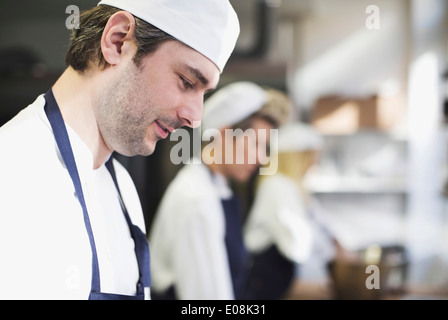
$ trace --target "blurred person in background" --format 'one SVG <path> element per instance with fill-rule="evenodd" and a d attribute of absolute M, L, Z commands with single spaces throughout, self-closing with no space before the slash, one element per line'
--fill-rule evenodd
<path fill-rule="evenodd" d="M 251 268 L 249 272 L 246 295 L 246 299 L 275 300 L 288 298 L 296 279 L 300 274 L 300 265 L 312 259 L 319 259 L 323 268 L 333 258 L 335 250 L 333 239 L 326 229 L 325 222 L 319 220 L 316 210 L 315 202 L 304 184 L 304 179 L 309 171 L 316 163 L 324 141 L 312 126 L 298 122 L 291 122 L 279 128 L 278 141 L 278 157 L 273 159 L 278 161 L 278 170 L 275 175 L 259 176 L 256 185 L 256 195 L 244 227 L 244 240 L 251 257 Z M 325 294 L 320 297 L 329 296 Z"/>
<path fill-rule="evenodd" d="M 254 83 L 244 81 L 232 83 L 222 88 L 205 102 L 203 122 L 202 160 L 192 161 L 183 167 L 168 187 L 163 197 L 153 223 L 150 234 L 150 245 L 152 252 L 153 287 L 152 292 L 154 299 L 215 299 L 231 300 L 243 298 L 246 277 L 248 258 L 242 235 L 243 210 L 239 196 L 232 188 L 232 181 L 241 182 L 248 181 L 256 172 L 262 162 L 268 148 L 270 131 L 285 122 L 290 112 L 290 105 L 288 99 L 279 99 L 280 92 L 274 89 L 265 89 Z M 205 134 L 213 132 L 212 142 L 205 141 Z M 256 139 L 244 138 L 246 132 L 253 132 Z M 237 159 L 238 154 L 245 156 L 242 162 Z M 255 156 L 255 161 L 249 161 L 250 156 Z M 261 139 L 260 133 L 265 134 L 266 139 Z M 232 152 L 233 158 L 227 158 Z M 230 131 L 233 135 L 226 135 Z"/>

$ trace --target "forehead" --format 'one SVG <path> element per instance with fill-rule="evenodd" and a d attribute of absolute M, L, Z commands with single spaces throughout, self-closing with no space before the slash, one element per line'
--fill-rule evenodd
<path fill-rule="evenodd" d="M 154 54 L 165 61 L 170 66 L 178 71 L 187 72 L 196 78 L 203 85 L 211 88 L 215 88 L 219 82 L 220 72 L 217 66 L 209 59 L 197 51 L 177 40 L 172 40 L 162 43 Z"/>

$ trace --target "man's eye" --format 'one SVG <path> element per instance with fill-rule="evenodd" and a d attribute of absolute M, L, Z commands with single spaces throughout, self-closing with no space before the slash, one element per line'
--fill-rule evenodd
<path fill-rule="evenodd" d="M 181 79 L 185 88 L 188 89 L 193 89 L 193 84 L 192 84 L 187 80 L 185 78 L 181 77 Z"/>

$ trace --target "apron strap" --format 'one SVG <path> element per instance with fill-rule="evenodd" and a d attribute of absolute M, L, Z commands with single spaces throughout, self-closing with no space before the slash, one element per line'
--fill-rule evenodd
<path fill-rule="evenodd" d="M 125 217 L 130 228 L 130 231 L 135 243 L 135 251 L 139 268 L 139 274 L 140 274 L 137 292 L 141 290 L 146 287 L 150 287 L 151 280 L 150 275 L 148 268 L 150 264 L 149 247 L 145 234 L 136 226 L 132 222 L 123 200 L 116 175 L 113 163 L 113 157 L 111 156 L 109 160 L 105 164 L 112 177 L 119 195 L 120 204 Z"/>
<path fill-rule="evenodd" d="M 90 221 L 79 175 L 68 135 L 62 115 L 53 94 L 51 88 L 45 95 L 46 103 L 44 109 L 53 131 L 55 139 L 63 159 L 74 185 L 77 196 L 83 211 L 85 225 L 88 234 L 92 252 L 92 292 L 101 292 L 99 267 L 96 246 Z"/>
<path fill-rule="evenodd" d="M 242 206 L 240 198 L 234 194 L 232 198 L 226 199 L 220 199 L 223 207 L 225 219 L 225 243 L 227 252 L 235 299 L 239 300 L 243 298 L 245 282 L 246 282 L 248 262 L 248 255 L 244 243 L 242 233 Z"/>
<path fill-rule="evenodd" d="M 54 136 L 64 162 L 73 182 L 78 199 L 83 211 L 85 226 L 88 234 L 92 252 L 92 275 L 91 296 L 105 296 L 101 293 L 100 274 L 99 265 L 96 246 L 80 179 L 66 127 L 61 113 L 53 94 L 51 88 L 45 95 L 46 103 L 44 109 L 53 130 Z M 121 195 L 113 164 L 113 157 L 111 156 L 105 165 L 111 175 L 117 190 L 122 211 L 129 226 L 130 232 L 135 244 L 135 250 L 139 271 L 139 280 L 137 284 L 137 296 L 144 296 L 145 288 L 149 288 L 151 282 L 149 265 L 150 267 L 149 247 L 146 235 L 137 226 L 133 225 Z M 118 296 L 125 297 L 120 295 L 115 295 Z"/>

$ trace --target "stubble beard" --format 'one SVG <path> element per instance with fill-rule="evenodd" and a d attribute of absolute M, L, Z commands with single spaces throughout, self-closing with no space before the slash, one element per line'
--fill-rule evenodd
<path fill-rule="evenodd" d="M 139 78 L 140 70 L 133 63 L 123 72 L 121 77 L 117 76 L 114 81 L 110 82 L 98 96 L 96 104 L 96 114 L 98 127 L 104 141 L 108 148 L 121 154 L 127 156 L 134 156 L 138 155 L 147 156 L 154 152 L 155 144 L 148 143 L 146 137 L 149 126 L 155 120 L 155 110 L 149 98 L 145 100 L 142 98 L 148 95 L 144 90 Z"/>

